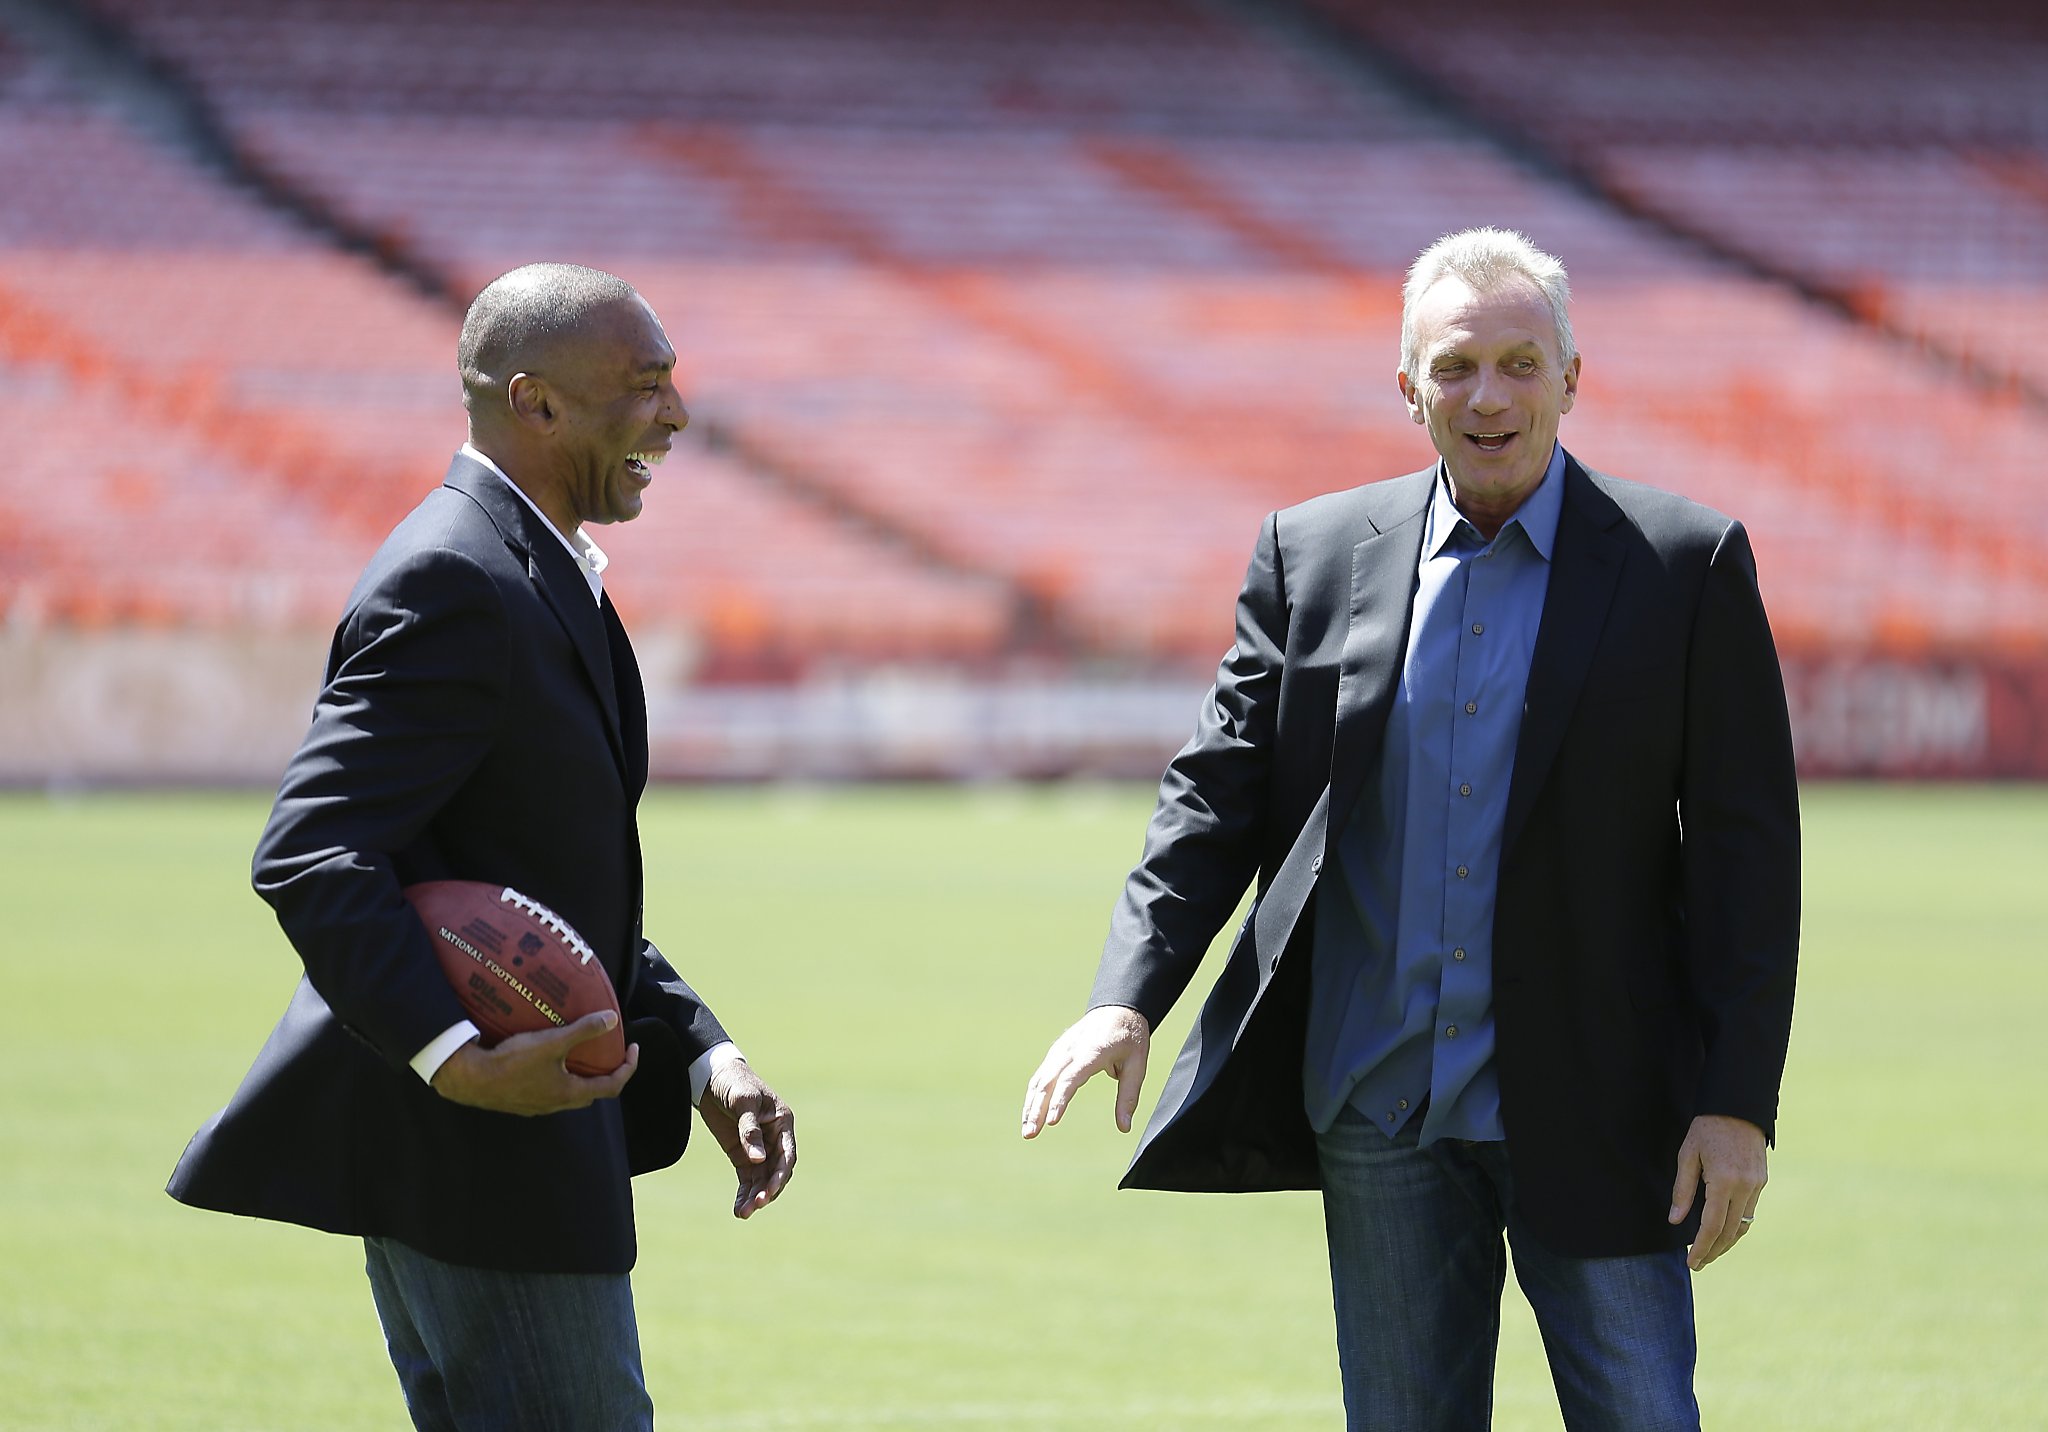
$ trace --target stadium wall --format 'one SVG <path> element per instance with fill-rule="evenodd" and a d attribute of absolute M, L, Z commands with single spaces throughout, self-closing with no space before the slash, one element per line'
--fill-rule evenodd
<path fill-rule="evenodd" d="M 1204 683 L 1196 675 L 1088 677 L 1050 672 L 986 679 L 939 667 L 870 668 L 783 685 L 698 685 L 658 653 L 683 641 L 676 632 L 647 632 L 652 766 L 667 780 L 1154 778 L 1191 728 Z M 18 629 L 0 635 L 0 784 L 18 787 L 165 784 L 270 785 L 302 735 L 324 656 L 323 636 L 195 631 Z M 2048 779 L 2048 663 L 2015 658 L 1840 653 L 1788 658 L 1786 674 L 1801 771 L 1811 777 Z"/>

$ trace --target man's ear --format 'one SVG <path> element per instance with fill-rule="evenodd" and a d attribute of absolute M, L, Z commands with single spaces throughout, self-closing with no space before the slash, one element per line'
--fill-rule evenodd
<path fill-rule="evenodd" d="M 1426 425 L 1426 417 L 1421 404 L 1420 394 L 1405 371 L 1397 371 L 1397 384 L 1406 403 L 1413 422 L 1419 425 Z"/>
<path fill-rule="evenodd" d="M 533 375 L 522 372 L 514 375 L 507 386 L 507 401 L 515 419 L 522 423 L 545 431 L 553 429 L 555 421 L 553 406 L 545 381 Z"/>

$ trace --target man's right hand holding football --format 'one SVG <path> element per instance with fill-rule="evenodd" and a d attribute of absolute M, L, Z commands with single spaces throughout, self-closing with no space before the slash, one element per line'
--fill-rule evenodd
<path fill-rule="evenodd" d="M 619 1016 L 610 1010 L 599 1010 L 559 1028 L 510 1036 L 488 1049 L 473 1041 L 456 1049 L 435 1073 L 430 1083 L 437 1093 L 457 1104 L 525 1116 L 536 1116 L 586 1107 L 600 1099 L 615 1097 L 637 1069 L 639 1045 L 628 1045 L 625 1061 L 609 1075 L 587 1078 L 570 1072 L 564 1064 L 575 1048 L 612 1030 Z"/>

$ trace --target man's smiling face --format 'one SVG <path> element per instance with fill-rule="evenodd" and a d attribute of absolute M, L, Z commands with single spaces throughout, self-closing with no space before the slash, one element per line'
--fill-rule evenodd
<path fill-rule="evenodd" d="M 1429 288 L 1415 304 L 1416 374 L 1404 370 L 1397 379 L 1414 421 L 1426 426 L 1450 476 L 1453 499 L 1507 514 L 1540 483 L 1550 459 L 1562 414 L 1573 406 L 1580 367 L 1578 356 L 1562 360 L 1555 317 L 1541 292 L 1532 282 L 1512 281 L 1490 291 L 1476 291 L 1461 279 L 1447 275 Z"/>
<path fill-rule="evenodd" d="M 652 309 L 638 298 L 591 322 L 591 331 L 560 364 L 554 388 L 561 410 L 555 445 L 560 485 L 579 523 L 627 522 L 638 515 L 653 469 L 666 455 L 674 434 L 686 425 L 689 417 L 673 384 L 674 353 Z"/>

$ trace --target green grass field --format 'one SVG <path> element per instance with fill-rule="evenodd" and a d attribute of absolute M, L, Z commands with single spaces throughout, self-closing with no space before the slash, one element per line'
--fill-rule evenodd
<path fill-rule="evenodd" d="M 665 1426 L 699 1428 L 1323 1428 L 1340 1426 L 1317 1203 L 1309 1195 L 1217 1198 L 1114 1192 L 1130 1142 L 1113 1130 L 1105 1088 L 1092 1087 L 1059 1130 L 1028 1146 L 1014 1132 L 1024 1078 L 1084 998 L 1108 907 L 1139 842 L 1149 791 L 657 792 L 643 811 L 651 884 L 648 924 L 798 1111 L 803 1166 L 781 1204 L 745 1226 L 728 1217 L 729 1180 L 708 1141 L 676 1169 L 638 1183 L 643 1252 L 636 1283 L 649 1378 Z M 1753 1237 L 1699 1280 L 1702 1397 L 1709 1426 L 1740 1429 L 2002 1429 L 2048 1424 L 2048 1146 L 2041 1108 L 2048 1085 L 2048 790 L 1815 788 L 1809 792 L 1806 957 L 1774 1175 Z M 231 1090 L 290 990 L 297 968 L 244 874 L 265 806 L 248 796 L 0 798 L 0 964 L 8 997 L 0 1074 L 0 1427 L 27 1429 L 383 1429 L 406 1425 L 351 1242 L 180 1209 L 159 1190 L 186 1137 Z M 1529 1312 L 1511 1294 L 1497 1396 L 1501 1428 L 1555 1428 L 1559 1423 Z M 1160 1037 L 1177 1047 L 1189 1008 Z"/>

